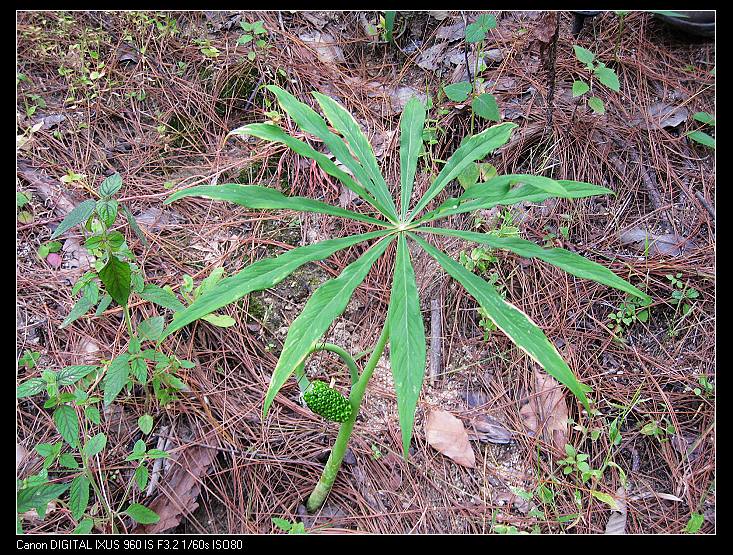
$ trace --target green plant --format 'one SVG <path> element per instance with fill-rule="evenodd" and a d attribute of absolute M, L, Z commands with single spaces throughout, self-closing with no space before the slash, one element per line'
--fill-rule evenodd
<path fill-rule="evenodd" d="M 602 476 L 602 470 L 598 469 L 592 469 L 588 462 L 589 455 L 576 452 L 575 448 L 570 444 L 566 444 L 565 447 L 566 458 L 558 460 L 558 464 L 561 466 L 563 474 L 568 475 L 574 472 L 578 473 L 584 483 L 593 478 L 600 480 Z"/>
<path fill-rule="evenodd" d="M 377 241 L 336 277 L 325 282 L 315 291 L 297 318 L 291 324 L 264 401 L 263 416 L 266 417 L 278 392 L 295 372 L 301 389 L 308 386 L 302 367 L 309 354 L 319 349 L 320 339 L 346 307 L 352 295 L 372 267 L 392 243 L 396 243 L 390 301 L 385 325 L 361 373 L 352 357 L 344 351 L 337 353 L 351 370 L 352 384 L 349 399 L 354 411 L 342 425 L 319 482 L 306 503 L 311 512 L 321 506 L 329 492 L 341 464 L 368 383 L 386 345 L 390 344 L 391 367 L 394 379 L 404 455 L 408 455 L 416 407 L 424 377 L 426 357 L 425 333 L 416 283 L 407 242 L 408 238 L 432 257 L 475 298 L 499 328 L 589 408 L 588 387 L 580 383 L 544 333 L 526 314 L 501 297 L 495 288 L 425 240 L 421 235 L 456 237 L 498 249 L 507 249 L 524 257 L 541 259 L 577 276 L 597 281 L 647 300 L 647 295 L 604 267 L 567 250 L 556 249 L 547 250 L 518 237 L 507 237 L 428 226 L 450 215 L 530 200 L 535 203 L 550 197 L 577 198 L 613 193 L 608 189 L 586 183 L 528 175 L 500 175 L 485 183 L 472 186 L 459 198 L 451 198 L 423 214 L 433 199 L 468 166 L 507 142 L 516 125 L 506 122 L 465 138 L 421 198 L 410 208 L 426 113 L 424 105 L 415 98 L 407 102 L 400 121 L 400 209 L 392 197 L 368 141 L 349 112 L 325 94 L 313 93 L 337 136 L 320 115 L 286 91 L 272 84 L 266 88 L 275 95 L 281 107 L 303 131 L 318 136 L 352 175 L 339 168 L 329 157 L 283 131 L 280 127 L 268 123 L 250 124 L 231 132 L 285 144 L 300 155 L 313 159 L 326 173 L 336 178 L 375 210 L 374 215 L 363 214 L 304 197 L 288 197 L 271 188 L 255 185 L 228 184 L 212 186 L 198 186 L 175 192 L 165 203 L 193 196 L 228 201 L 252 209 L 289 209 L 342 217 L 376 226 L 379 230 L 295 248 L 279 256 L 258 261 L 207 290 L 187 308 L 176 313 L 162 337 L 254 291 L 271 288 L 303 264 L 325 258 L 338 251 L 371 240 Z"/>
<path fill-rule="evenodd" d="M 613 335 L 619 336 L 632 325 L 638 321 L 643 323 L 648 321 L 650 314 L 649 306 L 651 303 L 651 299 L 645 299 L 628 296 L 619 306 L 606 316 L 610 321 L 607 325 L 612 331 Z"/>
<path fill-rule="evenodd" d="M 588 93 L 592 94 L 593 85 L 596 80 L 608 88 L 619 93 L 620 87 L 617 75 L 614 70 L 606 66 L 603 62 L 595 61 L 596 57 L 594 53 L 578 45 L 573 46 L 576 58 L 585 65 L 590 74 L 589 84 L 583 81 L 575 80 L 572 86 L 572 93 L 573 97 L 580 97 Z M 596 96 L 590 96 L 587 100 L 588 105 L 594 112 L 601 114 L 605 114 L 605 106 L 602 100 Z"/>
<path fill-rule="evenodd" d="M 656 437 L 661 443 L 668 440 L 667 436 L 675 433 L 675 427 L 664 418 L 661 421 L 657 420 L 653 420 L 647 423 L 639 430 L 642 435 Z"/>
<path fill-rule="evenodd" d="M 707 376 L 701 374 L 698 378 L 698 383 L 700 387 L 693 388 L 693 392 L 697 395 L 702 397 L 703 393 L 706 397 L 712 396 L 715 391 L 715 385 L 708 380 Z"/>
<path fill-rule="evenodd" d="M 715 139 L 709 134 L 699 129 L 687 133 L 687 137 L 698 143 L 715 150 Z M 716 124 L 714 116 L 706 112 L 698 112 L 693 115 L 693 119 L 705 126 L 714 128 Z"/>
<path fill-rule="evenodd" d="M 33 222 L 33 216 L 31 212 L 24 208 L 29 204 L 32 198 L 32 193 L 26 192 L 16 191 L 16 209 L 20 211 L 17 212 L 17 218 L 18 222 L 25 224 Z"/>
<path fill-rule="evenodd" d="M 271 520 L 275 526 L 281 530 L 289 533 L 287 534 L 307 534 L 303 522 L 291 522 L 285 519 L 274 517 Z"/>
<path fill-rule="evenodd" d="M 237 45 L 251 45 L 252 49 L 248 51 L 247 58 L 251 61 L 255 60 L 258 52 L 265 50 L 268 46 L 267 39 L 267 31 L 264 26 L 264 22 L 260 20 L 253 23 L 249 23 L 244 21 L 240 21 L 240 26 L 245 33 L 239 37 L 237 41 Z"/>
<path fill-rule="evenodd" d="M 18 364 L 20 366 L 25 366 L 27 370 L 32 370 L 36 365 L 40 357 L 40 352 L 36 351 L 25 350 L 22 357 L 19 359 Z"/>
<path fill-rule="evenodd" d="M 483 61 L 484 42 L 490 30 L 496 27 L 496 17 L 489 14 L 481 14 L 475 22 L 467 26 L 465 30 L 465 40 L 467 44 L 477 44 L 476 59 L 471 79 L 470 68 L 466 67 L 470 77 L 469 81 L 463 81 L 444 86 L 443 90 L 448 99 L 459 104 L 466 102 L 470 95 L 471 101 L 471 133 L 473 133 L 476 115 L 490 121 L 501 121 L 501 115 L 495 98 L 491 93 L 481 92 L 484 79 L 479 76 L 486 68 Z"/>
<path fill-rule="evenodd" d="M 35 509 L 42 518 L 49 502 L 56 500 L 68 506 L 71 515 L 78 523 L 75 533 L 89 533 L 95 524 L 109 526 L 113 532 L 117 530 L 117 523 L 126 515 L 142 525 L 157 522 L 159 516 L 139 503 L 127 503 L 134 483 L 140 491 L 148 484 L 148 461 L 168 456 L 164 451 L 148 448 L 141 438 L 135 444 L 132 452 L 123 462 L 136 462 L 134 473 L 120 500 L 113 504 L 108 495 L 102 495 L 102 481 L 109 474 L 96 460 L 106 447 L 107 436 L 99 430 L 102 424 L 99 403 L 107 407 L 124 391 L 139 385 L 148 394 L 150 387 L 159 403 L 167 404 L 187 385 L 178 376 L 179 370 L 193 368 L 193 363 L 162 352 L 160 343 L 165 324 L 164 316 L 152 316 L 135 325 L 130 313 L 129 299 L 132 294 L 172 311 L 185 309 L 183 304 L 170 290 L 146 283 L 122 232 L 113 229 L 120 213 L 145 245 L 146 240 L 129 210 L 114 198 L 122 186 L 122 177 L 117 173 L 103 180 L 94 194 L 99 198 L 83 201 L 68 214 L 53 233 L 51 239 L 59 238 L 66 232 L 78 226 L 85 240 L 84 245 L 95 259 L 92 270 L 84 274 L 73 286 L 72 295 L 81 294 L 60 327 L 66 327 L 96 306 L 95 316 L 100 316 L 114 301 L 121 306 L 129 339 L 126 349 L 110 360 L 91 365 L 68 366 L 58 371 L 45 369 L 37 376 L 25 380 L 17 387 L 16 397 L 20 399 L 44 393 L 48 396 L 42 407 L 53 410 L 51 418 L 63 442 L 38 444 L 35 449 L 45 459 L 43 472 L 17 482 L 18 514 Z M 29 372 L 35 368 L 40 353 L 26 351 L 19 363 Z M 152 430 L 153 420 L 149 414 L 139 418 L 140 431 L 146 435 Z M 51 252 L 61 244 L 53 241 L 42 246 Z M 66 501 L 59 501 L 68 490 L 70 495 Z M 148 364 L 155 364 L 151 373 Z"/>

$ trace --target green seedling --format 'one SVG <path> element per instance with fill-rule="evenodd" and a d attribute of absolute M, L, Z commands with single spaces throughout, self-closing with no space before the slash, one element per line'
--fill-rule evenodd
<path fill-rule="evenodd" d="M 627 297 L 627 299 L 623 302 L 613 311 L 606 316 L 610 321 L 607 325 L 614 335 L 618 337 L 631 327 L 636 321 L 644 323 L 647 322 L 650 316 L 650 311 L 649 307 L 651 300 L 642 299 L 633 297 Z"/>
<path fill-rule="evenodd" d="M 606 66 L 603 62 L 597 61 L 594 53 L 578 45 L 573 45 L 574 51 L 576 57 L 581 63 L 585 64 L 585 68 L 589 71 L 589 79 L 588 83 L 578 80 L 573 81 L 572 92 L 573 97 L 581 97 L 588 94 L 587 103 L 590 108 L 596 113 L 601 114 L 605 114 L 605 106 L 602 100 L 593 94 L 593 87 L 596 81 L 615 92 L 620 92 L 620 84 L 617 76 L 614 70 Z"/>
<path fill-rule="evenodd" d="M 242 28 L 243 34 L 237 39 L 237 45 L 246 46 L 251 49 L 247 53 L 247 57 L 250 61 L 254 61 L 259 53 L 265 51 L 268 47 L 267 37 L 268 33 L 264 26 L 264 22 L 260 20 L 253 23 L 249 23 L 244 21 L 240 21 L 240 27 Z"/>

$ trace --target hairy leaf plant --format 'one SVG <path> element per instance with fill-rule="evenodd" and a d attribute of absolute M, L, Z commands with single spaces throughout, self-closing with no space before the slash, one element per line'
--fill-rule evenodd
<path fill-rule="evenodd" d="M 265 418 L 277 394 L 294 373 L 302 393 L 310 386 L 303 369 L 308 355 L 321 349 L 338 353 L 351 372 L 350 411 L 339 413 L 345 418 L 320 480 L 308 500 L 308 510 L 315 511 L 326 499 L 341 464 L 369 380 L 388 343 L 405 458 L 410 445 L 415 413 L 425 373 L 426 349 L 424 326 L 408 240 L 434 258 L 478 303 L 499 330 L 575 395 L 585 408 L 589 408 L 589 388 L 580 382 L 543 332 L 525 313 L 502 297 L 493 286 L 427 241 L 427 237 L 451 236 L 507 250 L 526 258 L 538 258 L 578 277 L 593 280 L 646 300 L 644 293 L 608 269 L 577 254 L 558 248 L 546 249 L 524 239 L 435 227 L 436 223 L 447 216 L 526 201 L 540 202 L 551 197 L 573 199 L 614 193 L 609 189 L 592 184 L 530 175 L 501 175 L 470 187 L 459 198 L 451 198 L 428 211 L 429 205 L 465 168 L 507 143 L 516 124 L 501 123 L 464 139 L 425 192 L 410 209 L 426 114 L 424 105 L 416 98 L 407 102 L 400 121 L 400 183 L 399 208 L 393 198 L 368 141 L 349 112 L 325 94 L 313 93 L 327 120 L 285 90 L 273 85 L 267 87 L 276 97 L 281 107 L 302 130 L 320 140 L 348 172 L 305 142 L 291 136 L 273 123 L 255 123 L 231 132 L 284 144 L 300 155 L 312 159 L 322 169 L 370 205 L 370 216 L 307 198 L 286 196 L 266 186 L 230 184 L 194 187 L 176 192 L 166 202 L 192 196 L 228 201 L 252 209 L 282 209 L 327 214 L 359 221 L 378 230 L 295 248 L 279 256 L 255 262 L 204 293 L 188 307 L 177 312 L 166 331 L 166 335 L 253 292 L 273 287 L 303 264 L 327 258 L 333 253 L 366 241 L 372 245 L 336 277 L 325 282 L 314 292 L 297 318 L 291 324 L 264 401 L 263 414 Z M 377 341 L 361 373 L 352 356 L 338 346 L 324 344 L 322 338 L 335 320 L 343 313 L 353 293 L 392 241 L 397 243 L 387 318 Z"/>

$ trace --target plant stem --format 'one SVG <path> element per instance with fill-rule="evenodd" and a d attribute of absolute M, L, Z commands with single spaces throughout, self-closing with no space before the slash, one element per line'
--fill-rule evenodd
<path fill-rule="evenodd" d="M 341 425 L 339 432 L 319 481 L 307 500 L 307 508 L 308 512 L 314 512 L 321 507 L 330 492 L 343 460 L 346 450 L 366 389 L 367 384 L 383 352 L 389 337 L 388 325 L 385 323 L 383 330 L 360 378 L 352 388 L 350 394 L 350 401 L 353 409 L 351 417 Z"/>

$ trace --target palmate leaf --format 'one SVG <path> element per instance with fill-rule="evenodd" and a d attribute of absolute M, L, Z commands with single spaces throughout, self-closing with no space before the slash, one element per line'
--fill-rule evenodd
<path fill-rule="evenodd" d="M 328 156 L 315 150 L 308 144 L 289 135 L 276 125 L 265 123 L 254 123 L 234 130 L 229 134 L 253 136 L 265 140 L 284 144 L 298 154 L 314 160 L 323 171 L 341 181 L 343 185 L 383 214 L 387 211 L 380 203 L 347 173 L 339 168 Z"/>
<path fill-rule="evenodd" d="M 351 171 L 359 183 L 378 199 L 378 192 L 374 190 L 371 178 L 360 162 L 355 159 L 342 139 L 330 131 L 324 120 L 312 109 L 305 104 L 297 100 L 293 95 L 274 85 L 268 85 L 267 89 L 275 94 L 280 105 L 303 131 L 307 132 L 321 139 L 338 160 Z M 396 221 L 396 213 L 392 201 L 390 205 L 382 206 L 379 211 L 392 221 Z"/>
<path fill-rule="evenodd" d="M 426 345 L 423 322 L 421 314 L 419 297 L 406 239 L 404 234 L 400 234 L 398 239 L 396 261 L 388 315 L 388 319 L 391 367 L 393 376 L 403 443 L 403 453 L 407 458 L 413 427 L 415 410 L 423 382 L 426 360 Z"/>
<path fill-rule="evenodd" d="M 502 237 L 489 233 L 480 233 L 448 229 L 430 228 L 417 228 L 416 231 L 427 231 L 440 235 L 458 237 L 470 241 L 487 245 L 493 248 L 509 250 L 525 258 L 537 258 L 554 265 L 571 274 L 582 278 L 589 279 L 610 286 L 635 296 L 645 301 L 651 302 L 650 297 L 612 272 L 608 268 L 567 250 L 559 248 L 545 249 L 534 243 L 517 237 Z"/>
<path fill-rule="evenodd" d="M 400 120 L 400 147 L 401 197 L 400 212 L 402 220 L 406 216 L 410 203 L 419 155 L 423 143 L 422 136 L 426 115 L 425 106 L 416 98 L 412 98 L 406 104 Z"/>
<path fill-rule="evenodd" d="M 435 180 L 412 211 L 408 219 L 410 221 L 436 196 L 454 179 L 461 174 L 467 165 L 485 157 L 490 152 L 506 143 L 517 124 L 505 123 L 488 128 L 482 132 L 467 138 L 449 159 Z"/>
<path fill-rule="evenodd" d="M 329 97 L 315 91 L 313 94 L 330 123 L 337 130 L 346 138 L 349 146 L 367 173 L 372 184 L 371 191 L 380 202 L 384 206 L 396 217 L 396 208 L 392 197 L 379 167 L 371 146 L 353 116 L 344 108 Z"/>
<path fill-rule="evenodd" d="M 471 187 L 459 198 L 450 198 L 433 211 L 427 213 L 415 222 L 420 224 L 437 220 L 453 215 L 483 209 L 488 209 L 500 205 L 512 205 L 521 202 L 540 202 L 555 197 L 576 199 L 605 194 L 615 194 L 610 189 L 588 183 L 565 180 L 556 180 L 565 189 L 565 193 L 559 194 L 539 189 L 536 185 L 548 179 L 534 180 L 537 176 L 513 175 L 497 176 L 484 183 L 479 183 Z M 511 184 L 521 183 L 518 187 L 511 187 Z"/>
<path fill-rule="evenodd" d="M 267 258 L 252 264 L 236 274 L 222 280 L 195 300 L 191 305 L 175 314 L 172 321 L 159 340 L 182 327 L 235 301 L 252 292 L 272 287 L 284 279 L 290 274 L 305 263 L 324 259 L 336 252 L 361 242 L 384 236 L 389 232 L 385 230 L 324 241 L 293 249 L 277 257 Z"/>
<path fill-rule="evenodd" d="M 327 204 L 323 202 L 304 197 L 288 197 L 273 189 L 261 186 L 231 183 L 213 186 L 198 186 L 178 191 L 165 200 L 164 204 L 168 204 L 182 198 L 193 196 L 231 202 L 247 208 L 258 209 L 287 209 L 304 212 L 312 212 L 332 215 L 386 227 L 386 222 L 364 215 Z"/>
<path fill-rule="evenodd" d="M 320 286 L 307 302 L 301 313 L 291 324 L 279 359 L 273 374 L 264 402 L 263 417 L 265 417 L 276 394 L 299 365 L 304 361 L 314 343 L 325 333 L 332 323 L 345 309 L 356 287 L 363 281 L 371 267 L 386 249 L 392 238 L 388 237 L 381 240 L 354 262 L 347 266 L 338 277 L 329 280 Z"/>
<path fill-rule="evenodd" d="M 568 387 L 583 404 L 589 411 L 589 403 L 585 393 L 591 390 L 579 382 L 553 345 L 538 326 L 523 312 L 507 301 L 488 283 L 419 237 L 410 234 L 437 262 L 473 296 L 497 327 L 503 331 L 514 343 L 561 383 Z"/>

